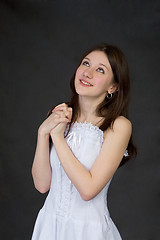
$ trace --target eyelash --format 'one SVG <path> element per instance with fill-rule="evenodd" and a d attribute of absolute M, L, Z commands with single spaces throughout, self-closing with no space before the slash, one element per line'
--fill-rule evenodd
<path fill-rule="evenodd" d="M 99 72 L 104 74 L 104 72 L 103 68 L 98 68 L 100 71 Z"/>
<path fill-rule="evenodd" d="M 85 60 L 82 64 L 82 65 L 86 65 L 85 66 L 90 64 L 86 61 Z"/>
<path fill-rule="evenodd" d="M 102 67 L 101 69 L 100 67 L 96 70 L 99 72 L 103 74 L 105 73 Z M 84 61 L 82 64 L 82 65 L 87 66 L 89 66 L 89 62 L 88 61 Z"/>

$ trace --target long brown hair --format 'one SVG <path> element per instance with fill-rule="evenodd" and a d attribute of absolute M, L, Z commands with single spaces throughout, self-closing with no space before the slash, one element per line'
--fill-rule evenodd
<path fill-rule="evenodd" d="M 113 124 L 116 118 L 121 115 L 128 118 L 128 108 L 130 93 L 130 80 L 128 64 L 124 55 L 120 49 L 115 46 L 110 45 L 105 43 L 98 45 L 94 46 L 85 53 L 82 58 L 80 62 L 90 53 L 94 51 L 100 51 L 104 52 L 108 59 L 111 66 L 114 77 L 114 81 L 118 84 L 118 91 L 116 91 L 110 99 L 105 98 L 102 103 L 97 106 L 97 116 L 105 118 L 99 128 L 104 131 L 109 127 L 113 128 Z M 70 85 L 72 93 L 71 99 L 68 105 L 73 108 L 73 114 L 71 123 L 75 121 L 79 117 L 80 110 L 78 98 L 78 94 L 76 93 L 74 81 L 75 79 L 75 73 L 70 81 Z M 135 157 L 137 153 L 136 148 L 133 144 L 132 135 L 127 148 L 128 152 L 128 156 L 124 157 L 123 158 L 120 165 L 121 166 L 128 161 L 131 157 Z"/>
<path fill-rule="evenodd" d="M 124 55 L 120 49 L 115 46 L 104 43 L 99 45 L 94 46 L 87 51 L 83 56 L 80 61 L 79 66 L 84 58 L 90 53 L 94 51 L 99 51 L 104 52 L 108 59 L 112 69 L 114 80 L 118 85 L 118 91 L 116 91 L 110 99 L 106 98 L 98 105 L 96 110 L 97 116 L 105 118 L 99 128 L 104 131 L 108 128 L 112 128 L 115 120 L 118 116 L 123 116 L 128 118 L 128 108 L 130 93 L 130 81 L 128 64 L 126 60 Z M 78 95 L 75 89 L 75 78 L 76 70 L 70 82 L 70 86 L 72 93 L 70 102 L 68 104 L 69 107 L 72 107 L 73 111 L 72 119 L 70 123 L 70 127 L 73 122 L 75 122 L 80 114 L 80 110 L 79 101 Z M 133 145 L 132 135 L 127 146 L 128 156 L 124 156 L 119 166 L 119 167 L 128 161 L 131 157 L 135 157 L 137 153 L 136 147 Z"/>

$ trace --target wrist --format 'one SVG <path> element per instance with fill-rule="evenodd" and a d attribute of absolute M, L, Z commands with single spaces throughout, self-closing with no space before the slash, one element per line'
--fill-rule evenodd
<path fill-rule="evenodd" d="M 43 137 L 49 138 L 49 133 L 46 133 L 44 129 L 42 127 L 41 129 L 41 125 L 38 130 L 38 136 Z"/>
<path fill-rule="evenodd" d="M 51 136 L 53 143 L 60 141 L 62 141 L 64 138 L 64 134 L 51 134 Z"/>

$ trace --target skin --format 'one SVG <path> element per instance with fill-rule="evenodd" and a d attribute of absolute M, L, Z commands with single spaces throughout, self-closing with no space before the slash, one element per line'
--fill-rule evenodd
<path fill-rule="evenodd" d="M 89 171 L 77 160 L 68 146 L 64 138 L 64 133 L 67 123 L 70 122 L 72 115 L 72 109 L 64 103 L 57 106 L 49 117 L 41 125 L 38 131 L 37 147 L 33 164 L 32 171 L 35 186 L 39 191 L 43 193 L 49 190 L 50 186 L 52 172 L 51 171 L 51 167 L 49 161 L 49 136 L 51 136 L 54 146 L 60 161 L 67 175 L 79 192 L 83 200 L 88 201 L 97 195 L 103 188 L 114 174 L 118 167 L 125 152 L 131 135 L 132 127 L 129 120 L 122 116 L 118 117 L 113 124 L 113 129 L 107 129 L 104 133 L 104 141 L 99 155 L 95 161 L 92 167 Z M 75 86 L 76 90 L 79 95 L 79 100 L 81 113 L 79 119 L 76 120 L 83 122 L 83 121 L 92 122 L 92 124 L 96 124 L 101 119 L 97 117 L 95 111 L 98 104 L 103 100 L 107 93 L 112 93 L 118 89 L 118 86 L 115 84 L 111 67 L 105 53 L 98 51 L 94 51 L 86 56 L 76 71 L 75 82 Z M 83 86 L 80 81 L 81 79 L 90 83 L 93 86 Z"/>
<path fill-rule="evenodd" d="M 114 81 L 113 73 L 109 62 L 108 59 L 104 53 L 99 51 L 94 51 L 87 55 L 82 61 L 76 72 L 75 81 L 75 87 L 76 91 L 79 95 L 79 101 L 82 114 L 82 121 L 87 120 L 93 122 L 93 119 L 98 117 L 96 115 L 95 117 L 95 112 L 97 105 L 101 103 L 104 99 L 105 98 L 107 93 L 111 94 L 112 93 L 118 90 L 118 86 Z M 88 82 L 92 84 L 92 86 L 85 87 L 80 83 L 80 79 Z M 90 117 L 88 116 L 91 115 Z M 90 119 L 87 118 L 89 117 Z"/>

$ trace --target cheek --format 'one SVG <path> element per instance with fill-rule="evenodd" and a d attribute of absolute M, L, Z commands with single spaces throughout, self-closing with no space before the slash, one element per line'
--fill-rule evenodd
<path fill-rule="evenodd" d="M 75 75 L 75 81 L 78 77 L 79 73 L 78 72 L 78 68 Z"/>
<path fill-rule="evenodd" d="M 107 91 L 109 87 L 111 82 L 110 79 L 105 78 L 101 77 L 100 77 L 96 79 L 96 82 L 97 90 L 101 91 L 105 91 L 106 92 Z"/>
<path fill-rule="evenodd" d="M 76 72 L 76 73 L 75 77 L 78 78 L 80 77 L 82 73 L 82 69 L 80 68 L 78 68 Z"/>
<path fill-rule="evenodd" d="M 79 82 L 80 74 L 80 69 L 78 68 L 75 75 L 75 78 L 74 83 L 76 89 L 77 87 Z"/>
<path fill-rule="evenodd" d="M 108 85 L 108 83 L 107 79 L 102 77 L 99 77 L 95 79 L 96 85 L 101 88 L 102 87 L 103 89 L 103 87 Z"/>

